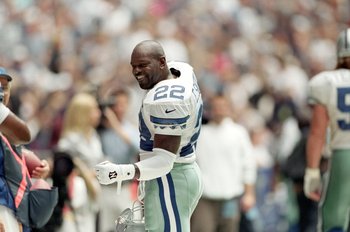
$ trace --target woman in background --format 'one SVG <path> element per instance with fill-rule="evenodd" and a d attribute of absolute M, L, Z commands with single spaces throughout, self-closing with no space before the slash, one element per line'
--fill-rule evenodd
<path fill-rule="evenodd" d="M 88 196 L 87 202 L 78 205 L 77 208 L 73 208 L 73 213 L 72 215 L 79 231 L 90 232 L 95 232 L 97 227 L 98 203 L 98 198 L 100 191 L 100 187 L 94 175 L 93 167 L 103 159 L 103 154 L 100 139 L 96 131 L 96 128 L 100 122 L 101 114 L 98 104 L 94 96 L 87 93 L 77 93 L 71 100 L 64 116 L 63 128 L 61 137 L 58 143 L 58 149 L 67 152 L 82 162 L 87 168 L 84 172 L 85 177 L 91 177 L 88 179 L 93 180 L 93 185 L 85 183 Z"/>

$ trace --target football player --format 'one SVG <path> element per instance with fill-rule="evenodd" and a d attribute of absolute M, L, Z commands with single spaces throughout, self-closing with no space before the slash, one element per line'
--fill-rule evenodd
<path fill-rule="evenodd" d="M 350 100 L 350 29 L 346 29 L 339 34 L 337 42 L 337 64 L 335 70 L 322 72 L 311 79 L 309 85 L 310 104 L 312 105 L 312 113 L 311 126 L 307 144 L 307 166 L 304 179 L 304 191 L 307 197 L 316 201 L 320 200 L 320 206 L 318 227 L 318 231 L 345 231 L 349 220 L 350 196 Z M 321 192 L 321 178 L 319 166 L 322 152 L 325 142 L 327 128 L 329 125 L 331 138 L 330 145 L 332 152 L 329 168 Z"/>
<path fill-rule="evenodd" d="M 202 112 L 203 111 L 201 95 L 193 69 L 189 64 L 181 62 L 167 62 L 162 46 L 158 42 L 151 40 L 140 42 L 134 49 L 131 56 L 132 72 L 138 82 L 140 87 L 148 91 L 143 100 L 139 115 L 140 143 L 140 161 L 134 164 L 124 165 L 111 163 L 107 161 L 96 166 L 96 174 L 101 184 L 109 184 L 131 179 L 145 181 L 145 196 L 144 200 L 145 214 L 146 231 L 165 231 L 169 232 L 176 231 L 190 232 L 190 218 L 202 193 L 202 186 L 200 172 L 195 160 L 196 156 L 195 151 L 196 142 L 200 132 Z"/>

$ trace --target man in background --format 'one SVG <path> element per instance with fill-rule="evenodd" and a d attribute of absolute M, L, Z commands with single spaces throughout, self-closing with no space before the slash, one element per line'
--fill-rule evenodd
<path fill-rule="evenodd" d="M 203 194 L 192 217 L 192 221 L 191 232 L 235 232 L 239 231 L 240 214 L 241 210 L 245 212 L 249 211 L 255 204 L 255 189 L 256 171 L 255 157 L 252 153 L 252 146 L 248 131 L 242 126 L 234 122 L 231 117 L 231 107 L 229 102 L 224 96 L 216 95 L 210 100 L 209 107 L 209 123 L 203 125 L 197 148 L 197 160 L 202 172 L 204 189 Z"/>
<path fill-rule="evenodd" d="M 20 145 L 29 143 L 31 138 L 28 126 L 19 118 L 6 107 L 9 102 L 11 85 L 12 78 L 4 68 L 0 67 L 0 82 L 1 86 L 0 93 L 0 132 L 12 145 Z M 30 228 L 25 226 L 16 218 L 15 213 L 17 211 L 15 199 L 9 188 L 6 177 L 4 162 L 5 155 L 12 155 L 6 152 L 1 141 L 0 158 L 0 231 L 9 231 L 13 232 L 26 231 L 30 231 Z M 50 169 L 46 160 L 42 160 L 41 166 L 35 169 L 32 174 L 32 178 L 46 178 Z M 26 188 L 24 185 L 22 188 Z"/>

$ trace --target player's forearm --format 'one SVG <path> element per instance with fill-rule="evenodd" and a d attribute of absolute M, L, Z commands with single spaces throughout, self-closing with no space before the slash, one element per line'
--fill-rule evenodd
<path fill-rule="evenodd" d="M 148 180 L 157 178 L 161 176 L 163 176 L 170 172 L 172 168 L 176 158 L 176 155 L 166 150 L 159 148 L 154 148 L 153 151 L 154 155 L 151 157 L 147 159 L 135 163 L 136 168 L 135 173 L 135 179 L 144 180 Z M 139 177 L 136 177 L 138 173 Z"/>
<path fill-rule="evenodd" d="M 170 172 L 176 159 L 176 155 L 166 150 L 159 148 L 154 148 L 152 152 L 153 156 L 144 160 L 138 162 L 134 164 L 114 164 L 107 161 L 103 162 L 95 166 L 96 175 L 100 183 L 106 185 L 116 182 L 121 182 L 127 180 L 135 179 L 142 180 L 148 180 L 155 179 L 159 177 L 163 176 Z"/>
<path fill-rule="evenodd" d="M 157 178 L 161 176 L 163 176 L 170 172 L 173 166 L 174 162 L 176 158 L 176 155 L 170 152 L 163 149 L 155 148 L 153 151 L 154 155 L 148 159 L 142 160 L 134 164 L 133 165 L 135 170 L 133 179 L 142 180 L 148 180 Z"/>
<path fill-rule="evenodd" d="M 318 104 L 313 106 L 312 111 L 312 115 L 310 129 L 307 144 L 306 150 L 307 156 L 307 168 L 319 168 L 320 161 L 325 142 L 327 128 L 329 119 L 326 107 L 320 104 Z"/>
<path fill-rule="evenodd" d="M 307 155 L 306 159 L 307 163 L 307 167 L 312 168 L 319 168 L 322 151 L 323 150 L 325 137 L 320 135 L 310 134 L 310 135 L 307 142 L 307 147 L 306 151 Z"/>

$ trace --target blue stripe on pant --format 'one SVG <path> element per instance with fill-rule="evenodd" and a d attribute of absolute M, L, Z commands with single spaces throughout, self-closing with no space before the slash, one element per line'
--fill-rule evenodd
<path fill-rule="evenodd" d="M 157 178 L 158 185 L 159 189 L 159 193 L 160 201 L 162 209 L 164 221 L 164 230 L 165 232 L 174 230 L 174 229 L 179 232 L 181 232 L 181 223 L 180 219 L 177 205 L 176 201 L 174 185 L 173 180 L 170 173 L 166 175 L 166 180 L 168 181 L 164 181 L 163 182 L 164 178 Z M 164 185 L 169 188 L 171 206 L 173 207 L 166 206 L 166 202 L 165 198 L 169 196 L 165 196 L 164 189 Z M 172 228 L 170 221 L 169 214 L 174 215 L 176 228 Z"/>
<path fill-rule="evenodd" d="M 175 218 L 177 231 L 181 232 L 181 223 L 178 208 L 176 202 L 175 192 L 174 183 L 170 173 L 167 175 L 168 185 L 169 183 L 170 195 L 171 199 L 172 207 L 174 211 Z"/>
<path fill-rule="evenodd" d="M 162 210 L 163 214 L 164 224 L 164 230 L 166 231 L 170 231 L 170 222 L 169 215 L 167 211 L 165 202 L 164 189 L 163 184 L 161 180 L 161 178 L 157 178 L 157 180 L 159 188 L 159 196 Z"/>
<path fill-rule="evenodd" d="M 146 181 L 145 186 L 145 193 L 146 193 L 144 201 L 145 211 L 145 222 L 147 231 L 158 232 L 190 232 L 190 218 L 193 211 L 197 204 L 202 192 L 202 186 L 199 168 L 196 163 L 192 164 L 175 164 L 173 170 L 167 175 L 154 180 Z"/>

